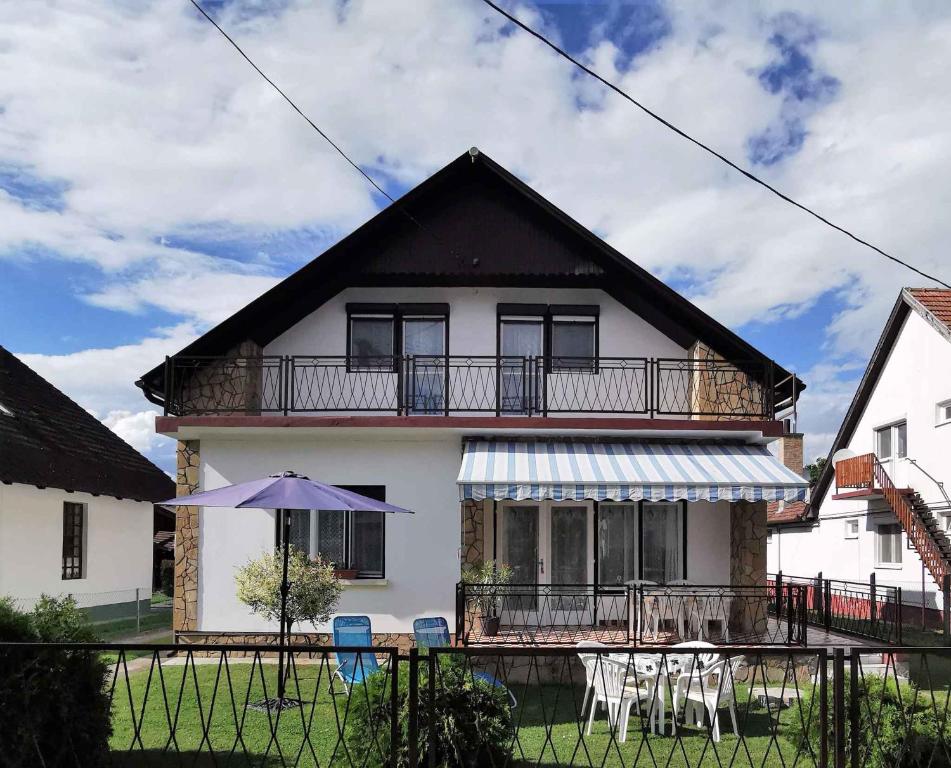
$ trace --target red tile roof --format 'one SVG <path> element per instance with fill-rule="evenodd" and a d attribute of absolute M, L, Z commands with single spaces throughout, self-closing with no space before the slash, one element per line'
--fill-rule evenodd
<path fill-rule="evenodd" d="M 914 298 L 940 321 L 951 329 L 951 290 L 943 289 L 909 289 L 909 291 Z"/>
<path fill-rule="evenodd" d="M 776 501 L 767 503 L 767 524 L 778 524 L 798 522 L 803 520 L 807 510 L 807 506 L 805 502 L 791 502 Z"/>

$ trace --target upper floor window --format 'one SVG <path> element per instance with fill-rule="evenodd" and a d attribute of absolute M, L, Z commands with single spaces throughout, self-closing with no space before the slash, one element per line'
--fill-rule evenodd
<path fill-rule="evenodd" d="M 597 355 L 597 318 L 590 316 L 553 316 L 551 320 L 550 347 L 551 345 L 552 370 L 593 370 Z"/>
<path fill-rule="evenodd" d="M 879 461 L 886 461 L 907 457 L 907 423 L 903 421 L 875 430 L 875 451 Z"/>
<path fill-rule="evenodd" d="M 84 578 L 85 534 L 85 504 L 71 502 L 64 502 L 63 507 L 62 567 L 62 580 L 80 579 Z"/>
<path fill-rule="evenodd" d="M 349 330 L 350 334 L 348 353 L 352 367 L 360 369 L 389 368 L 393 366 L 395 334 L 395 323 L 393 315 L 352 314 L 349 320 L 350 326 Z"/>
<path fill-rule="evenodd" d="M 942 425 L 951 422 L 951 399 L 949 399 L 938 403 L 936 407 L 936 425 Z"/>
<path fill-rule="evenodd" d="M 514 358 L 546 356 L 550 358 L 550 368 L 554 370 L 575 369 L 593 369 L 598 353 L 598 328 L 599 306 L 559 305 L 530 305 L 500 304 L 498 308 L 499 316 L 499 356 L 505 358 Z"/>

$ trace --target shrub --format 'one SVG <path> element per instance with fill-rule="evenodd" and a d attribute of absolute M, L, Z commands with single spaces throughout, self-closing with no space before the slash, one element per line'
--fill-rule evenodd
<path fill-rule="evenodd" d="M 160 565 L 160 591 L 168 597 L 174 597 L 174 560 L 163 560 Z"/>
<path fill-rule="evenodd" d="M 288 576 L 290 587 L 286 607 L 289 626 L 295 622 L 306 621 L 319 624 L 327 622 L 334 612 L 342 589 L 334 574 L 334 566 L 319 556 L 312 559 L 295 547 L 291 547 L 289 555 Z M 279 548 L 272 552 L 267 552 L 239 569 L 236 576 L 237 597 L 255 613 L 271 621 L 279 620 L 281 612 L 281 598 L 280 591 L 283 569 L 283 553 Z"/>
<path fill-rule="evenodd" d="M 6 649 L 0 649 L 0 750 L 4 765 L 12 767 L 42 765 L 52 768 L 77 765 L 100 766 L 108 762 L 108 740 L 111 730 L 109 697 L 105 687 L 107 669 L 96 652 L 63 650 L 54 648 Z M 0 641 L 25 642 L 88 642 L 96 639 L 86 617 L 71 598 L 50 598 L 43 596 L 32 613 L 18 612 L 9 600 L 0 600 Z"/>
<path fill-rule="evenodd" d="M 943 768 L 951 765 L 951 760 L 944 745 L 951 743 L 951 714 L 947 710 L 947 694 L 921 690 L 907 684 L 899 684 L 893 679 L 870 675 L 860 682 L 856 694 L 859 698 L 860 761 L 864 768 Z M 787 737 L 803 750 L 811 748 L 818 759 L 821 740 L 818 693 L 817 688 L 814 693 L 803 695 L 801 703 L 803 717 L 790 717 Z M 829 755 L 834 754 L 834 734 L 831 724 L 827 735 Z M 833 686 L 829 683 L 827 695 L 828 712 L 833 713 Z M 851 700 L 850 680 L 845 680 L 846 714 Z M 853 737 L 847 715 L 845 725 L 846 744 Z M 802 720 L 809 718 L 811 712 L 811 721 L 805 729 Z"/>
<path fill-rule="evenodd" d="M 417 753 L 421 765 L 425 764 L 431 728 L 434 732 L 437 765 L 469 768 L 504 765 L 509 763 L 513 734 L 509 697 L 505 690 L 472 676 L 470 667 L 459 657 L 440 656 L 435 691 L 435 723 L 430 723 L 430 705 L 427 664 L 422 662 L 419 669 Z M 398 705 L 399 737 L 395 759 L 391 753 L 390 729 L 391 725 L 390 686 L 392 682 L 388 673 L 382 670 L 371 675 L 364 685 L 357 684 L 351 688 L 350 712 L 346 742 L 351 754 L 359 755 L 366 768 L 407 768 L 409 761 L 409 674 L 408 664 L 401 664 L 398 683 Z"/>

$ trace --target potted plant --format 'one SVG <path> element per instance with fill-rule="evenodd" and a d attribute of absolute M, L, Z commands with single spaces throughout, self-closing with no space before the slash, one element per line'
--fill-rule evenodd
<path fill-rule="evenodd" d="M 340 567 L 334 566 L 334 576 L 339 580 L 352 580 L 357 578 L 358 573 L 357 569 Z"/>
<path fill-rule="evenodd" d="M 500 623 L 499 611 L 502 597 L 511 581 L 513 574 L 512 568 L 505 564 L 498 564 L 494 561 L 488 560 L 476 565 L 468 564 L 463 567 L 462 576 L 463 583 L 473 587 L 472 605 L 480 621 L 483 634 L 492 638 L 498 634 Z"/>

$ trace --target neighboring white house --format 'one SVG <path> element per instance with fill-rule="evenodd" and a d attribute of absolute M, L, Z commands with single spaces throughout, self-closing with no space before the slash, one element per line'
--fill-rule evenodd
<path fill-rule="evenodd" d="M 83 409 L 0 346 L 0 596 L 12 596 L 21 607 L 30 608 L 40 595 L 72 594 L 96 618 L 107 618 L 135 599 L 135 588 L 141 588 L 140 599 L 147 602 L 151 595 L 153 556 L 153 502 L 174 495 L 174 485 L 168 476 Z"/>
<path fill-rule="evenodd" d="M 809 509 L 798 515 L 792 508 L 771 517 L 768 557 L 770 571 L 813 578 L 820 570 L 824 577 L 868 582 L 873 573 L 877 583 L 902 588 L 904 603 L 941 608 L 940 582 L 948 570 L 947 523 L 951 510 L 944 484 L 951 488 L 951 290 L 905 289 L 901 292 L 837 436 L 828 463 L 814 491 Z M 874 454 L 881 469 L 900 492 L 890 500 L 882 490 L 884 477 L 877 476 L 868 455 Z M 931 566 L 922 561 L 921 551 L 925 550 Z M 909 538 L 909 522 L 918 532 Z"/>
<path fill-rule="evenodd" d="M 804 386 L 778 365 L 579 225 L 489 158 L 475 151 L 463 155 L 289 278 L 138 381 L 148 399 L 166 408 L 155 428 L 179 441 L 179 495 L 289 469 L 409 508 L 415 515 L 294 511 L 293 543 L 356 573 L 345 588 L 339 612 L 369 614 L 378 640 L 411 634 L 413 618 L 438 615 L 455 622 L 460 564 L 492 559 L 513 565 L 519 584 L 564 585 L 582 595 L 592 584 L 617 585 L 634 579 L 765 586 L 766 500 L 803 498 L 806 483 L 771 454 L 767 444 L 786 437 L 778 414 Z M 276 544 L 275 512 L 271 510 L 178 508 L 175 625 L 179 639 L 256 636 L 275 630 L 236 600 L 234 569 Z"/>

